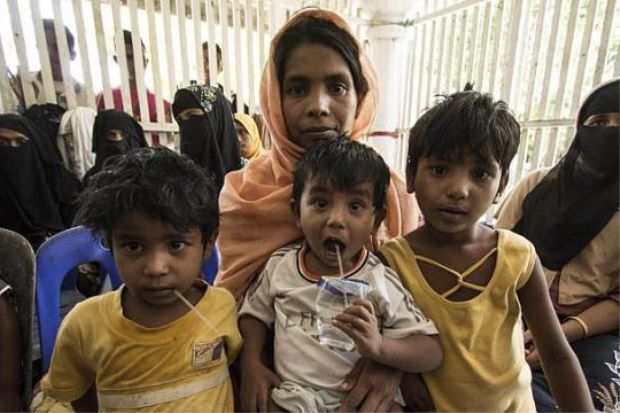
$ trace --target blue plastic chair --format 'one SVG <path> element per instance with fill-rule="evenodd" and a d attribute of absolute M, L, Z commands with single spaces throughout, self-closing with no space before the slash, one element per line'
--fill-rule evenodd
<path fill-rule="evenodd" d="M 60 322 L 60 293 L 63 282 L 67 276 L 75 276 L 71 270 L 81 264 L 88 262 L 98 262 L 101 267 L 100 275 L 102 283 L 108 273 L 113 290 L 117 289 L 122 283 L 111 252 L 102 242 L 100 234 L 92 232 L 88 227 L 78 226 L 66 230 L 53 236 L 44 242 L 36 253 L 36 304 L 41 350 L 43 374 L 48 370 Z M 218 269 L 219 261 L 219 251 L 214 247 L 211 255 L 203 265 L 204 278 L 209 284 L 213 282 Z"/>

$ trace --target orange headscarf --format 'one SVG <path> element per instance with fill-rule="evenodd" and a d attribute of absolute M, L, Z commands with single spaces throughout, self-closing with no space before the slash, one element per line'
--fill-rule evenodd
<path fill-rule="evenodd" d="M 270 56 L 262 76 L 260 95 L 261 109 L 272 140 L 272 148 L 267 154 L 252 161 L 244 169 L 227 174 L 220 196 L 221 225 L 217 243 L 221 255 L 220 270 L 215 283 L 230 290 L 237 300 L 241 298 L 273 251 L 303 237 L 290 206 L 292 195 L 292 172 L 297 161 L 304 152 L 303 148 L 292 142 L 289 138 L 282 111 L 280 90 L 275 63 L 275 50 L 282 35 L 302 19 L 313 18 L 329 20 L 354 38 L 354 34 L 344 19 L 334 12 L 317 9 L 306 9 L 296 14 L 282 28 L 271 42 Z M 411 231 L 417 227 L 419 214 L 413 195 L 407 194 L 405 184 L 400 174 L 392 170 L 387 196 L 387 215 L 378 232 L 375 244 Z M 351 139 L 359 140 L 368 132 L 373 122 L 378 105 L 378 93 L 376 77 L 371 63 L 358 42 L 359 54 L 363 74 L 369 84 L 369 90 L 361 103 L 351 131 Z"/>

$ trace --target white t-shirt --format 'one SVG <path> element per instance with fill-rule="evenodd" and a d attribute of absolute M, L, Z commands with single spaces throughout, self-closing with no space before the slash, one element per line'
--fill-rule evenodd
<path fill-rule="evenodd" d="M 318 389 L 336 390 L 361 356 L 356 351 L 340 351 L 320 344 L 318 339 L 316 301 L 319 288 L 315 278 L 304 270 L 303 257 L 305 251 L 302 244 L 292 244 L 273 252 L 260 276 L 248 291 L 239 315 L 251 315 L 271 327 L 275 324 L 274 349 L 275 370 L 281 379 Z M 395 272 L 382 264 L 374 254 L 365 252 L 357 266 L 343 277 L 364 282 L 369 285 L 370 291 L 367 297 L 373 302 L 383 336 L 398 338 L 415 334 L 432 335 L 438 333 L 435 325 L 416 306 L 409 292 L 404 288 Z"/>

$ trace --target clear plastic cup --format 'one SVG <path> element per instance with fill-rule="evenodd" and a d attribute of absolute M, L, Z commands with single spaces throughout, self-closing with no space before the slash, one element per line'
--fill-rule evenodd
<path fill-rule="evenodd" d="M 316 301 L 316 309 L 318 317 L 318 328 L 319 342 L 324 345 L 337 349 L 345 351 L 353 351 L 355 348 L 355 342 L 341 330 L 332 325 L 332 319 L 337 315 L 341 313 L 359 298 L 365 298 L 370 289 L 369 285 L 363 281 L 358 280 L 321 278 L 318 284 L 320 288 Z"/>

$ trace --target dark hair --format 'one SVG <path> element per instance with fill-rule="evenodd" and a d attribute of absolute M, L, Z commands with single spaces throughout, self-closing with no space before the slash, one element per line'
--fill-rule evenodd
<path fill-rule="evenodd" d="M 442 95 L 440 100 L 420 117 L 410 131 L 407 167 L 407 177 L 415 175 L 419 159 L 424 156 L 436 156 L 448 158 L 462 156 L 465 150 L 470 150 L 475 154 L 483 158 L 494 157 L 500 165 L 503 176 L 507 171 L 518 148 L 520 139 L 520 127 L 504 101 L 494 101 L 490 94 L 483 94 L 469 90 L 448 95 Z"/>
<path fill-rule="evenodd" d="M 165 148 L 140 148 L 119 156 L 111 157 L 105 162 L 101 171 L 93 176 L 79 198 L 79 207 L 76 221 L 98 231 L 102 231 L 108 239 L 115 224 L 125 213 L 138 212 L 154 216 L 182 231 L 187 231 L 196 227 L 200 228 L 204 242 L 210 240 L 219 227 L 218 192 L 214 183 L 202 170 L 187 157 Z"/>
<path fill-rule="evenodd" d="M 74 48 L 75 46 L 75 40 L 73 35 L 69 29 L 65 26 L 64 26 L 66 38 L 68 45 L 68 49 L 71 54 L 75 52 Z M 45 32 L 50 31 L 55 34 L 55 28 L 53 19 L 44 19 L 42 20 Z"/>
<path fill-rule="evenodd" d="M 355 40 L 351 35 L 328 20 L 312 17 L 302 19 L 296 24 L 283 33 L 275 48 L 275 61 L 277 77 L 281 88 L 285 74 L 285 67 L 292 50 L 300 44 L 320 44 L 328 47 L 339 53 L 345 61 L 351 73 L 359 103 L 363 100 L 369 88 L 368 83 L 363 74 L 359 55 L 360 51 Z"/>
<path fill-rule="evenodd" d="M 328 139 L 318 142 L 302 155 L 295 168 L 293 175 L 293 198 L 295 203 L 299 205 L 306 183 L 311 179 L 317 179 L 321 182 L 329 182 L 336 190 L 346 192 L 355 186 L 363 183 L 370 182 L 374 184 L 374 194 L 373 205 L 378 212 L 385 207 L 386 193 L 390 180 L 390 171 L 384 160 L 375 150 L 370 147 L 352 140 L 343 135 L 337 138 Z"/>
<path fill-rule="evenodd" d="M 132 32 L 129 30 L 124 29 L 123 31 L 123 35 L 124 43 L 133 47 L 133 41 Z M 146 48 L 144 43 L 142 39 L 140 37 L 140 41 L 142 49 L 145 50 Z"/>
<path fill-rule="evenodd" d="M 215 45 L 216 51 L 216 57 L 218 62 L 220 62 L 222 59 L 222 50 L 219 44 L 216 43 Z M 202 47 L 203 51 L 203 53 L 205 49 L 208 49 L 209 42 L 207 41 L 206 41 L 202 43 Z"/>

